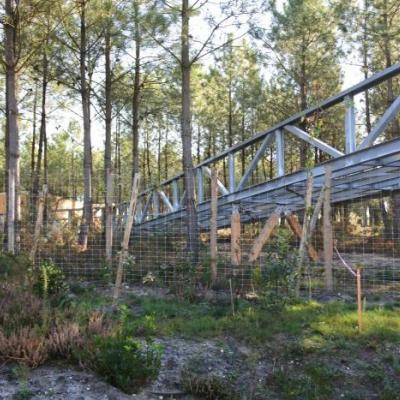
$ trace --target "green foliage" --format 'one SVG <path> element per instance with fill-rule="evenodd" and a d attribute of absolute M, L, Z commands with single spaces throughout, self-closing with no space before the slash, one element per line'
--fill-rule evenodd
<path fill-rule="evenodd" d="M 255 269 L 252 273 L 252 282 L 255 288 L 259 290 L 262 302 L 265 307 L 282 307 L 286 302 L 292 298 L 295 280 L 296 263 L 297 259 L 295 254 L 292 249 L 289 242 L 290 236 L 288 229 L 280 227 L 274 239 L 269 244 L 266 250 L 266 265 Z"/>
<path fill-rule="evenodd" d="M 239 301 L 235 316 L 232 316 L 229 304 L 223 306 L 204 303 L 193 303 L 145 297 L 147 298 L 133 298 L 134 306 L 142 310 L 140 316 L 134 315 L 128 312 L 128 320 L 132 321 L 132 326 L 147 326 L 146 318 L 149 318 L 151 330 L 159 334 L 168 336 L 175 335 L 191 338 L 210 338 L 228 334 L 240 340 L 253 344 L 265 343 L 275 334 L 282 332 L 302 339 L 295 345 L 301 353 L 316 353 L 337 347 L 351 347 L 382 342 L 400 342 L 400 319 L 398 315 L 398 307 L 387 309 L 379 307 L 370 307 L 364 314 L 364 330 L 362 334 L 357 333 L 357 314 L 355 306 L 340 302 L 325 304 L 321 304 L 317 302 L 287 302 L 280 310 L 278 319 L 275 308 L 266 308 L 243 300 Z M 139 332 L 139 328 L 130 332 Z"/>
<path fill-rule="evenodd" d="M 275 391 L 279 392 L 284 394 L 284 398 L 291 400 L 298 400 L 302 399 L 313 400 L 329 399 L 335 387 L 335 383 L 340 376 L 337 371 L 328 367 L 321 365 L 322 366 L 309 365 L 304 368 L 304 372 L 300 375 L 296 375 L 284 370 L 280 369 L 268 377 L 267 384 L 273 387 Z"/>
<path fill-rule="evenodd" d="M 103 337 L 96 337 L 94 345 L 94 352 L 91 356 L 91 364 L 95 371 L 102 375 L 110 383 L 128 393 L 132 393 L 149 380 L 157 376 L 160 366 L 161 350 L 159 346 L 150 341 L 143 344 L 131 337 L 120 335 L 115 336 Z"/>
<path fill-rule="evenodd" d="M 30 373 L 30 368 L 24 364 L 21 363 L 12 369 L 12 373 L 19 382 L 20 386 L 14 397 L 15 400 L 28 400 L 32 398 L 34 394 L 28 387 L 28 380 Z"/>
<path fill-rule="evenodd" d="M 0 278 L 8 281 L 9 282 L 12 280 L 21 280 L 26 274 L 31 265 L 29 258 L 24 255 L 17 255 L 8 253 L 4 253 L 0 252 Z"/>
<path fill-rule="evenodd" d="M 36 271 L 33 272 L 33 278 L 34 282 L 33 286 L 36 293 L 44 299 L 50 298 L 51 299 L 61 300 L 69 291 L 69 287 L 66 281 L 65 276 L 62 270 L 52 262 L 46 262 L 41 264 L 36 275 Z"/>
<path fill-rule="evenodd" d="M 96 277 L 100 284 L 107 285 L 111 283 L 112 279 L 112 266 L 108 261 L 104 259 L 100 264 L 99 268 L 96 271 Z"/>
<path fill-rule="evenodd" d="M 34 393 L 25 385 L 21 385 L 21 386 L 18 390 L 14 396 L 14 399 L 17 400 L 27 400 L 31 399 L 34 395 Z"/>

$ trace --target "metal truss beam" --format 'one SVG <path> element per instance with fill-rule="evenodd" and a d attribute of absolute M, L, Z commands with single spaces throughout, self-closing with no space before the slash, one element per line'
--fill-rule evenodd
<path fill-rule="evenodd" d="M 362 142 L 357 149 L 363 149 L 372 145 L 379 136 L 384 130 L 387 126 L 396 116 L 400 109 L 400 95 L 389 107 L 384 114 L 379 120 L 366 138 Z"/>
<path fill-rule="evenodd" d="M 252 173 L 255 169 L 259 161 L 264 154 L 267 148 L 271 143 L 273 141 L 274 135 L 271 133 L 265 137 L 257 151 L 249 166 L 242 177 L 236 189 L 238 191 L 242 189 L 244 187 Z"/>
<path fill-rule="evenodd" d="M 302 140 L 320 149 L 333 157 L 339 157 L 345 154 L 322 141 L 318 139 L 313 137 L 304 131 L 297 127 L 290 125 L 288 125 L 283 128 L 293 134 Z"/>
<path fill-rule="evenodd" d="M 323 164 L 318 165 L 310 171 L 314 175 L 315 191 L 314 196 L 316 197 L 323 184 L 325 165 L 331 165 L 332 171 L 332 199 L 333 203 L 341 201 L 357 199 L 382 190 L 393 190 L 400 187 L 400 138 L 333 159 Z M 267 208 L 264 214 L 256 211 L 255 215 L 260 218 L 278 205 L 286 205 L 300 210 L 304 205 L 304 189 L 308 171 L 300 171 L 293 174 L 283 176 L 219 198 L 219 215 L 226 215 L 226 225 L 218 219 L 218 227 L 229 226 L 229 217 L 234 203 L 242 208 L 248 208 L 254 209 L 257 203 Z M 156 219 L 145 222 L 141 225 L 150 227 L 158 225 L 162 226 L 174 220 L 179 220 L 185 217 L 185 209 L 161 216 Z M 199 223 L 203 226 L 207 226 L 209 217 L 209 200 L 198 205 L 198 215 Z M 254 213 L 249 213 L 253 216 L 244 217 L 243 222 L 254 219 Z M 297 187 L 304 188 L 297 193 L 292 189 Z M 349 191 L 349 186 L 353 185 L 353 189 Z"/>

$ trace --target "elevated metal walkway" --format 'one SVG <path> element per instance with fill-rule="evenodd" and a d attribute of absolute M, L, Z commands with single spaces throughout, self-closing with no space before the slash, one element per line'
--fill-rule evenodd
<path fill-rule="evenodd" d="M 224 162 L 228 170 L 226 181 L 219 181 L 218 220 L 218 227 L 229 226 L 232 207 L 240 207 L 242 223 L 268 216 L 277 206 L 288 207 L 292 211 L 303 209 L 307 178 L 310 173 L 314 178 L 314 199 L 318 197 L 323 184 L 326 165 L 332 169 L 332 203 L 341 202 L 375 195 L 387 191 L 400 190 L 400 137 L 382 143 L 382 137 L 387 127 L 400 110 L 400 96 L 395 99 L 380 118 L 376 120 L 371 132 L 358 142 L 355 113 L 354 96 L 375 88 L 380 84 L 400 74 L 400 63 L 391 67 L 372 76 L 368 79 L 324 101 L 318 105 L 288 118 L 271 128 L 210 158 L 195 166 L 198 221 L 201 229 L 207 229 L 210 215 L 210 203 L 205 194 L 212 166 Z M 171 227 L 172 222 L 182 220 L 185 216 L 183 182 L 183 173 L 162 183 L 159 188 L 153 187 L 146 190 L 139 195 L 135 219 L 141 229 L 152 229 L 163 230 Z M 319 115 L 324 111 L 341 103 L 345 105 L 344 138 L 345 147 L 342 151 L 327 143 L 310 135 L 298 126 L 304 119 Z M 329 160 L 310 169 L 286 174 L 285 157 L 285 144 L 287 135 L 291 135 L 328 155 Z M 250 179 L 270 145 L 274 147 L 274 157 L 276 176 L 272 179 L 249 186 Z M 258 148 L 244 173 L 239 176 L 235 170 L 236 164 L 235 158 L 243 151 L 258 144 Z"/>

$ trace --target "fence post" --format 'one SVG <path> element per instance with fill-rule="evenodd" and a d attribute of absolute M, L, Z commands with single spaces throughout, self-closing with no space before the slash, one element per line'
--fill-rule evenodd
<path fill-rule="evenodd" d="M 233 266 L 239 266 L 241 263 L 241 223 L 239 210 L 237 205 L 234 205 L 232 210 L 231 219 L 231 262 Z"/>
<path fill-rule="evenodd" d="M 305 250 L 309 240 L 308 236 L 310 221 L 310 211 L 312 204 L 313 182 L 313 176 L 311 173 L 308 177 L 306 191 L 304 215 L 303 224 L 300 242 L 299 248 L 298 261 L 299 262 L 298 269 L 298 274 L 296 284 L 296 296 L 298 297 L 300 294 L 300 288 L 301 276 L 303 271 L 303 267 L 305 255 Z"/>
<path fill-rule="evenodd" d="M 325 176 L 324 195 L 323 218 L 323 236 L 324 258 L 325 283 L 325 287 L 327 291 L 332 291 L 333 287 L 332 265 L 333 255 L 333 234 L 331 216 L 331 190 L 332 174 L 331 167 L 327 165 L 325 168 Z"/>
<path fill-rule="evenodd" d="M 357 292 L 357 299 L 358 319 L 358 329 L 361 334 L 363 328 L 362 313 L 362 297 L 361 276 L 361 269 L 358 265 L 357 268 L 356 272 Z"/>
<path fill-rule="evenodd" d="M 130 237 L 134 220 L 134 218 L 138 193 L 138 189 L 140 176 L 138 173 L 135 173 L 133 181 L 130 202 L 128 210 L 127 219 L 125 227 L 123 239 L 121 244 L 121 248 L 117 270 L 115 283 L 113 295 L 113 305 L 116 304 L 119 297 L 122 281 L 124 264 L 126 260 L 128 252 L 129 242 Z"/>

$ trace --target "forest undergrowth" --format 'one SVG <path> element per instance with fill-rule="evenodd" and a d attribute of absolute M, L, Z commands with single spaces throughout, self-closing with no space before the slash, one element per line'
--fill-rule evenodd
<path fill-rule="evenodd" d="M 126 288 L 118 307 L 111 307 L 111 291 L 83 283 L 68 283 L 59 267 L 47 262 L 34 270 L 24 257 L 1 255 L 0 325 L 0 360 L 27 374 L 32 369 L 55 360 L 97 373 L 106 381 L 128 393 L 137 393 L 159 375 L 164 351 L 168 353 L 166 346 L 174 340 L 211 344 L 222 350 L 211 371 L 209 354 L 191 354 L 183 360 L 178 379 L 180 391 L 208 399 L 364 399 L 369 398 L 400 399 L 400 302 L 396 301 L 382 305 L 365 305 L 363 332 L 358 332 L 356 307 L 353 303 L 341 301 L 322 302 L 297 300 L 289 297 L 271 303 L 271 297 L 264 296 L 254 300 L 239 298 L 232 304 L 228 295 L 225 300 L 183 299 L 138 295 Z M 20 391 L 25 398 L 29 398 L 29 387 L 24 383 Z M 218 362 L 224 371 L 218 371 Z"/>

